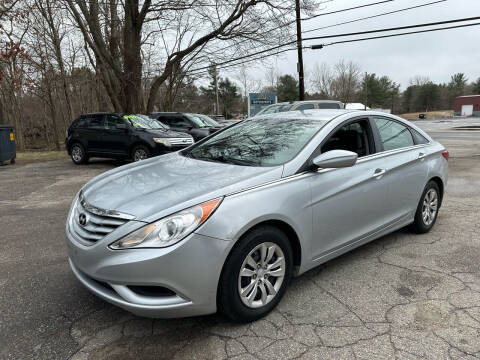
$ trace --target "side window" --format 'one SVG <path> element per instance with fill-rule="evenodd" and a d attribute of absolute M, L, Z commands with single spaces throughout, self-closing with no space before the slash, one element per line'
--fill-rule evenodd
<path fill-rule="evenodd" d="M 185 128 L 192 127 L 192 124 L 187 120 L 182 117 L 177 117 L 175 116 L 170 118 L 170 122 L 169 125 L 173 127 L 178 127 Z"/>
<path fill-rule="evenodd" d="M 306 104 L 301 104 L 293 110 L 302 110 L 315 109 L 314 104 L 308 103 Z"/>
<path fill-rule="evenodd" d="M 415 143 L 416 144 L 425 144 L 429 143 L 429 140 L 427 139 L 417 131 L 415 129 L 411 129 L 411 131 L 413 135 Z"/>
<path fill-rule="evenodd" d="M 85 128 L 87 126 L 88 120 L 89 119 L 83 118 L 79 118 L 78 120 L 74 122 L 72 127 L 75 128 Z"/>
<path fill-rule="evenodd" d="M 333 133 L 323 145 L 321 149 L 321 153 L 333 150 L 345 150 L 357 153 L 359 157 L 361 157 L 372 154 L 374 152 L 372 138 L 368 120 L 363 119 L 344 126 Z"/>
<path fill-rule="evenodd" d="M 317 103 L 318 109 L 340 109 L 340 105 L 337 103 Z"/>
<path fill-rule="evenodd" d="M 171 120 L 171 118 L 166 116 L 161 116 L 161 115 L 155 118 L 157 119 L 157 120 L 164 124 L 168 126 L 171 126 L 172 125 Z"/>
<path fill-rule="evenodd" d="M 106 115 L 104 121 L 104 128 L 110 130 L 115 130 L 118 123 L 119 124 L 123 124 L 125 123 L 124 120 L 118 117 L 110 115 Z"/>
<path fill-rule="evenodd" d="M 93 116 L 89 118 L 87 127 L 90 129 L 102 129 L 103 127 L 103 116 Z"/>
<path fill-rule="evenodd" d="M 381 118 L 374 118 L 379 131 L 381 140 L 385 151 L 397 149 L 405 147 L 413 146 L 414 142 L 411 133 L 407 127 L 397 122 Z"/>

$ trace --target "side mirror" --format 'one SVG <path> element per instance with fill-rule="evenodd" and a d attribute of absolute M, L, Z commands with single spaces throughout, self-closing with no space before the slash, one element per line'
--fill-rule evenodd
<path fill-rule="evenodd" d="M 356 162 L 358 157 L 356 153 L 350 151 L 342 150 L 332 150 L 319 155 L 313 159 L 313 165 L 318 168 L 342 168 L 354 166 Z"/>
<path fill-rule="evenodd" d="M 125 130 L 127 129 L 127 125 L 123 123 L 124 124 L 120 123 L 117 123 L 116 125 L 116 129 L 123 130 L 121 129 Z"/>

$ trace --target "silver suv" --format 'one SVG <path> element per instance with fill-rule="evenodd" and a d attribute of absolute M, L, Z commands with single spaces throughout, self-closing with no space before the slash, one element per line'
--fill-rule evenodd
<path fill-rule="evenodd" d="M 342 102 L 330 100 L 309 100 L 307 101 L 284 102 L 271 105 L 263 109 L 258 113 L 255 116 L 291 111 L 300 110 L 325 109 L 344 109 L 344 105 Z"/>

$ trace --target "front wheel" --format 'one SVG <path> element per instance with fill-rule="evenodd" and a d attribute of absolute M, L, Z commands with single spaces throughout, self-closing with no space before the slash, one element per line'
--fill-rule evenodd
<path fill-rule="evenodd" d="M 413 230 L 417 233 L 420 234 L 429 232 L 433 227 L 437 219 L 439 207 L 440 207 L 440 198 L 441 194 L 437 183 L 431 180 L 426 186 L 416 210 L 415 219 L 412 225 Z"/>
<path fill-rule="evenodd" d="M 274 227 L 264 226 L 255 229 L 244 236 L 234 248 L 223 269 L 219 285 L 218 305 L 221 312 L 232 320 L 242 322 L 248 322 L 256 320 L 266 315 L 275 308 L 283 296 L 292 276 L 293 262 L 292 249 L 287 236 L 280 230 Z"/>
<path fill-rule="evenodd" d="M 150 152 L 148 148 L 146 146 L 142 145 L 137 145 L 132 151 L 132 158 L 134 162 L 136 162 L 147 159 L 150 157 Z"/>

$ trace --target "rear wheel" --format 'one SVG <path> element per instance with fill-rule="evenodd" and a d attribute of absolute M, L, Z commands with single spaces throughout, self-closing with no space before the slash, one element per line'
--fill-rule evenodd
<path fill-rule="evenodd" d="M 71 146 L 71 148 L 70 152 L 72 161 L 77 165 L 86 163 L 88 161 L 88 157 L 84 148 L 81 144 L 77 143 L 76 143 Z"/>
<path fill-rule="evenodd" d="M 283 296 L 292 276 L 293 262 L 292 250 L 287 236 L 280 230 L 274 227 L 263 226 L 255 229 L 244 236 L 234 248 L 224 267 L 220 281 L 218 302 L 220 311 L 234 321 L 245 322 L 253 321 L 265 316 L 276 307 Z"/>
<path fill-rule="evenodd" d="M 138 145 L 134 147 L 132 151 L 132 158 L 134 162 L 135 162 L 147 159 L 150 157 L 150 152 L 148 148 L 146 146 L 142 145 Z"/>
<path fill-rule="evenodd" d="M 423 193 L 419 203 L 417 209 L 414 222 L 412 225 L 412 227 L 415 232 L 420 234 L 429 232 L 433 227 L 437 219 L 439 207 L 440 207 L 440 198 L 441 194 L 437 183 L 431 180 L 426 186 Z"/>

